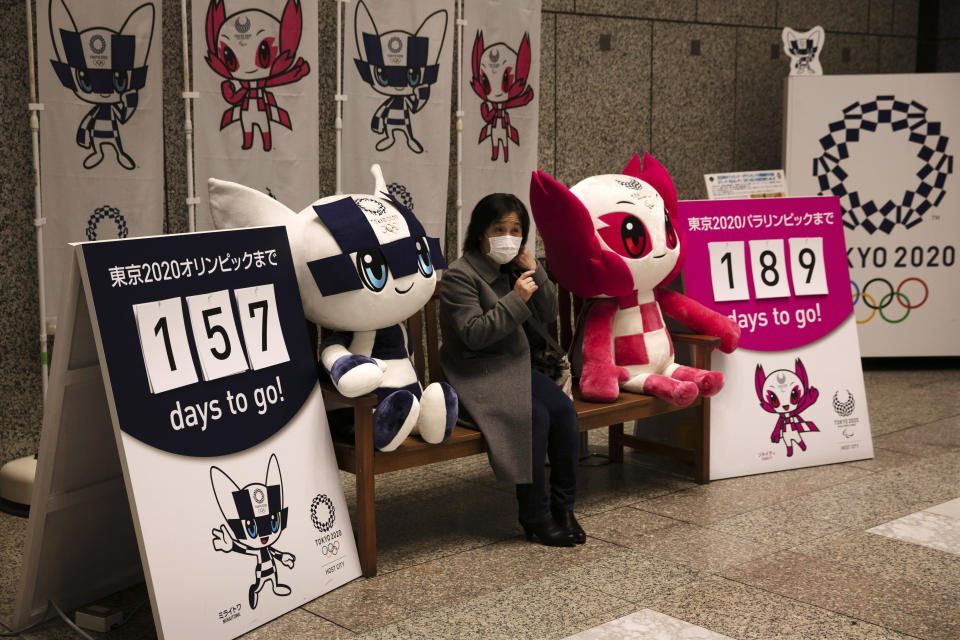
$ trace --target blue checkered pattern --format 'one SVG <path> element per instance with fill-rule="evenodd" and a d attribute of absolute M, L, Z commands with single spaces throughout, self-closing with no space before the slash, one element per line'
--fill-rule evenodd
<path fill-rule="evenodd" d="M 88 220 L 87 227 L 85 232 L 88 240 L 93 241 L 98 239 L 98 229 L 100 221 L 105 219 L 114 221 L 117 226 L 117 238 L 125 238 L 128 234 L 128 229 L 127 224 L 119 209 L 106 205 L 104 205 L 95 209 L 95 210 Z"/>
<path fill-rule="evenodd" d="M 813 175 L 819 180 L 819 195 L 839 196 L 843 214 L 844 225 L 850 229 L 861 227 L 871 234 L 878 230 L 888 234 L 898 225 L 910 228 L 920 223 L 924 214 L 932 208 L 938 206 L 944 197 L 946 179 L 953 169 L 953 157 L 945 152 L 949 138 L 942 133 L 940 122 L 927 121 L 927 108 L 915 101 L 904 102 L 891 95 L 881 95 L 866 103 L 854 102 L 843 110 L 844 118 L 829 124 L 829 133 L 818 140 L 824 152 L 813 161 Z M 909 140 L 919 146 L 917 155 L 925 164 L 916 174 L 920 181 L 916 188 L 905 191 L 899 203 L 889 200 L 881 204 L 871 200 L 864 200 L 858 192 L 847 188 L 845 181 L 848 176 L 842 166 L 842 161 L 849 157 L 849 145 L 858 141 L 862 132 L 875 132 L 880 125 L 889 126 L 894 132 L 904 130 L 909 136 Z"/>

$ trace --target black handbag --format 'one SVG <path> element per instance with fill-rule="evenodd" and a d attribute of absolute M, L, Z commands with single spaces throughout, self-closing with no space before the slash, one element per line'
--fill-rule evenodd
<path fill-rule="evenodd" d="M 543 323 L 534 318 L 530 318 L 523 324 L 530 346 L 531 367 L 552 379 L 571 400 L 573 399 L 571 369 L 567 354 L 549 333 Z M 533 334 L 527 329 L 533 329 Z"/>

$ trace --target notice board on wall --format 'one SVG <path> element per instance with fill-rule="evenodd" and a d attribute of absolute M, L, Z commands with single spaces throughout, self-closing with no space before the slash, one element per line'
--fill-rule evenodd
<path fill-rule="evenodd" d="M 159 637 L 234 638 L 360 575 L 360 567 L 325 414 L 285 229 L 274 227 L 77 244 L 65 307 L 70 310 L 58 346 L 41 439 L 40 465 L 14 625 L 19 626 L 41 617 L 48 599 L 68 608 L 89 602 L 138 579 L 143 568 Z"/>
<path fill-rule="evenodd" d="M 906 74 L 790 77 L 787 82 L 784 162 L 791 196 L 837 195 L 842 206 L 853 299 L 863 356 L 939 356 L 960 354 L 960 305 L 956 304 L 956 283 L 960 273 L 957 251 L 960 246 L 960 200 L 954 159 L 960 126 L 960 74 Z"/>
<path fill-rule="evenodd" d="M 737 322 L 741 329 L 740 345 L 733 354 L 714 353 L 712 366 L 725 375 L 725 387 L 711 401 L 710 477 L 716 479 L 873 457 L 873 449 L 846 261 L 840 209 L 836 198 L 777 198 L 741 200 L 680 202 L 680 223 L 686 238 L 685 289 L 688 296 Z"/>

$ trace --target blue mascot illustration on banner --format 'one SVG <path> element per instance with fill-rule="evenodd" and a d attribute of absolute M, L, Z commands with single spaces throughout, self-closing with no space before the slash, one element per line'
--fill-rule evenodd
<path fill-rule="evenodd" d="M 291 594 L 291 587 L 280 582 L 276 562 L 292 570 L 296 559 L 293 554 L 274 548 L 287 525 L 288 509 L 283 504 L 283 487 L 279 464 L 276 455 L 272 454 L 269 459 L 265 481 L 250 483 L 241 488 L 222 470 L 214 465 L 210 470 L 210 477 L 216 499 L 226 524 L 212 530 L 214 550 L 225 553 L 235 552 L 256 557 L 255 579 L 248 589 L 248 601 L 251 609 L 256 608 L 260 592 L 269 580 L 274 595 L 285 596 Z"/>
<path fill-rule="evenodd" d="M 781 34 L 785 51 L 790 59 L 791 75 L 822 75 L 822 68 L 819 58 L 823 45 L 825 32 L 821 26 L 815 26 L 811 30 L 802 33 L 785 26 Z"/>
<path fill-rule="evenodd" d="M 254 130 L 259 128 L 264 152 L 273 149 L 271 122 L 292 130 L 293 126 L 289 113 L 278 105 L 276 97 L 268 88 L 296 83 L 309 73 L 309 65 L 302 57 L 294 58 L 302 35 L 302 13 L 299 0 L 287 0 L 280 19 L 261 9 L 246 9 L 227 16 L 223 0 L 212 0 L 209 5 L 206 18 L 207 63 L 214 72 L 225 79 L 221 84 L 222 97 L 230 106 L 224 111 L 220 123 L 221 131 L 239 120 L 242 132 L 242 150 L 252 149 Z"/>
<path fill-rule="evenodd" d="M 123 148 L 119 127 L 131 119 L 137 109 L 140 89 L 144 88 L 147 76 L 146 63 L 151 44 L 155 18 L 155 6 L 150 3 L 143 4 L 130 13 L 118 31 L 102 26 L 93 26 L 80 31 L 64 0 L 51 0 L 49 10 L 49 28 L 57 60 L 50 60 L 60 83 L 82 101 L 94 105 L 81 120 L 76 137 L 77 145 L 91 152 L 83 159 L 83 168 L 92 169 L 100 164 L 105 157 L 104 146 L 112 146 L 118 162 L 124 169 L 133 170 L 137 163 Z"/>
<path fill-rule="evenodd" d="M 519 145 L 519 132 L 511 124 L 508 110 L 525 106 L 533 100 L 534 94 L 532 87 L 527 86 L 531 63 L 531 48 L 528 34 L 524 33 L 518 51 L 501 42 L 485 47 L 482 31 L 478 31 L 475 39 L 472 56 L 472 74 L 471 86 L 481 100 L 481 115 L 486 124 L 481 128 L 478 144 L 489 138 L 492 150 L 491 161 L 497 161 L 500 148 L 503 148 L 503 162 L 509 162 L 509 142 Z"/>
<path fill-rule="evenodd" d="M 422 308 L 433 296 L 437 279 L 436 270 L 446 268 L 437 238 L 429 238 L 414 213 L 389 192 L 379 166 L 374 164 L 375 193 L 334 196 L 320 199 L 297 214 L 267 195 L 241 185 L 210 179 L 209 184 L 211 212 L 217 229 L 265 225 L 285 225 L 296 267 L 301 297 L 307 319 L 334 332 L 320 345 L 322 367 L 338 391 L 349 398 L 374 393 L 379 400 L 373 415 L 373 441 L 376 448 L 387 452 L 398 447 L 409 434 L 417 434 L 428 443 L 439 443 L 449 438 L 458 417 L 458 396 L 448 384 L 435 382 L 422 388 L 412 361 L 413 348 L 404 321 Z M 335 410 L 329 418 L 335 438 L 353 438 L 352 424 L 341 423 Z"/>
<path fill-rule="evenodd" d="M 755 386 L 760 405 L 765 411 L 778 415 L 777 423 L 771 435 L 771 441 L 775 444 L 782 441 L 786 448 L 787 457 L 793 456 L 793 444 L 797 445 L 801 451 L 806 451 L 807 446 L 800 435 L 805 432 L 819 432 L 815 423 L 800 418 L 800 413 L 812 406 L 819 397 L 819 391 L 809 384 L 806 369 L 798 357 L 795 362 L 795 371 L 780 368 L 765 376 L 762 365 L 758 364 L 755 373 Z"/>
<path fill-rule="evenodd" d="M 355 61 L 360 76 L 373 90 L 387 98 L 376 111 L 371 120 L 371 131 L 384 136 L 376 142 L 375 148 L 381 152 L 393 147 L 398 132 L 402 132 L 411 151 L 418 154 L 423 152 L 423 145 L 414 137 L 411 116 L 424 108 L 429 98 L 431 86 L 437 81 L 439 70 L 438 60 L 445 38 L 447 23 L 447 11 L 439 10 L 429 15 L 414 34 L 399 29 L 380 33 L 364 2 L 359 0 L 355 15 L 355 37 L 358 57 Z"/>

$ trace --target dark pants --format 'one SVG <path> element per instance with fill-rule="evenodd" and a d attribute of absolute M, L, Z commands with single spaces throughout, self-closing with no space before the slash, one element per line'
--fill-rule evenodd
<path fill-rule="evenodd" d="M 576 490 L 576 479 L 579 455 L 579 434 L 576 414 L 571 401 L 552 379 L 532 369 L 532 483 L 516 485 L 520 521 L 524 523 L 537 523 L 551 518 L 550 505 L 572 511 Z M 546 494 L 545 461 L 548 454 L 551 466 L 549 503 Z"/>

